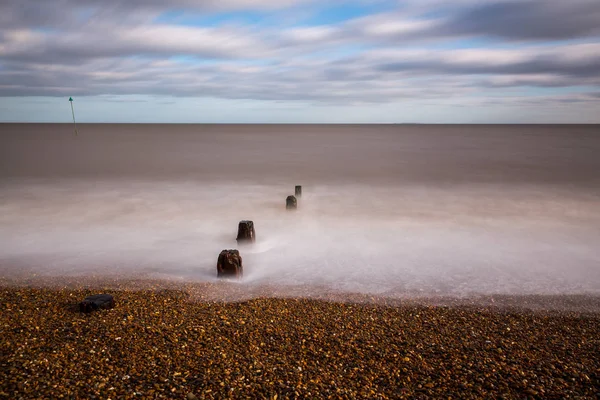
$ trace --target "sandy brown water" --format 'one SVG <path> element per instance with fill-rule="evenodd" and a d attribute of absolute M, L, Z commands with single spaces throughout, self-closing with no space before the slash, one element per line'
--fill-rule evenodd
<path fill-rule="evenodd" d="M 600 127 L 596 125 L 223 125 L 151 124 L 80 124 L 80 136 L 75 138 L 71 124 L 2 124 L 0 138 L 2 146 L 0 177 L 107 178 L 228 180 L 266 183 L 300 181 L 306 184 L 346 182 L 364 184 L 384 183 L 391 184 L 473 184 L 514 183 L 551 184 L 598 189 L 600 164 L 597 154 L 600 144 Z"/>

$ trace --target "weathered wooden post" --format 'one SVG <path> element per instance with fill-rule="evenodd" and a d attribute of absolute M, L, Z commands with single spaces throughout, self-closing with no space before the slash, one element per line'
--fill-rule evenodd
<path fill-rule="evenodd" d="M 237 239 L 238 244 L 249 243 L 255 243 L 255 235 L 256 237 L 253 221 L 247 220 L 243 220 L 239 222 L 238 228 Z"/>
<path fill-rule="evenodd" d="M 296 185 L 295 188 L 295 196 L 297 197 L 301 197 L 302 195 L 302 186 L 300 185 Z"/>
<path fill-rule="evenodd" d="M 295 196 L 291 195 L 286 198 L 286 209 L 290 210 L 294 210 L 297 209 L 297 200 Z"/>
<path fill-rule="evenodd" d="M 218 257 L 217 268 L 218 276 L 219 278 L 228 277 L 237 277 L 238 279 L 242 278 L 243 274 L 242 258 L 240 255 L 238 250 L 222 250 Z"/>

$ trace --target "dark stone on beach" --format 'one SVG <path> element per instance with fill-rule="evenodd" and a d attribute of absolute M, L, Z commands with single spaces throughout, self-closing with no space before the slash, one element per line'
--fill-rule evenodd
<path fill-rule="evenodd" d="M 218 277 L 234 277 L 241 278 L 243 274 L 242 258 L 240 255 L 238 250 L 224 250 L 219 254 L 217 266 Z"/>
<path fill-rule="evenodd" d="M 294 196 L 291 195 L 286 198 L 286 209 L 290 210 L 293 209 L 293 210 L 297 209 L 297 200 L 295 196 Z"/>
<path fill-rule="evenodd" d="M 298 185 L 296 185 L 295 188 L 295 196 L 297 197 L 301 197 L 302 195 L 302 186 Z"/>
<path fill-rule="evenodd" d="M 114 308 L 115 304 L 113 296 L 109 294 L 99 294 L 86 297 L 83 301 L 79 303 L 79 308 L 80 312 L 89 313 L 101 309 L 107 309 Z"/>
<path fill-rule="evenodd" d="M 239 222 L 238 231 L 236 241 L 237 239 L 238 244 L 245 243 L 255 243 L 255 231 L 253 221 L 244 220 Z"/>

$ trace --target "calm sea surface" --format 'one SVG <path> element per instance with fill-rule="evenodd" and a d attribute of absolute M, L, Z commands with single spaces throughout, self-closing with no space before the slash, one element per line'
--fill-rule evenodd
<path fill-rule="evenodd" d="M 393 296 L 403 294 L 463 296 L 475 294 L 600 294 L 600 126 L 470 125 L 166 125 L 80 124 L 78 137 L 67 124 L 0 124 L 0 272 L 5 278 L 24 273 L 42 276 L 84 276 L 89 273 L 200 282 L 216 281 L 216 258 L 221 249 L 234 248 L 238 221 L 252 218 L 257 230 L 257 244 L 241 249 L 246 275 L 240 285 L 304 286 L 307 291 L 341 291 Z M 304 187 L 297 212 L 285 212 L 285 200 L 296 184 Z"/>

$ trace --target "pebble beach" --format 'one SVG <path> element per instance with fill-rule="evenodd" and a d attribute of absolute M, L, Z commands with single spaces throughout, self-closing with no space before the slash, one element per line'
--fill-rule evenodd
<path fill-rule="evenodd" d="M 480 303 L 435 304 L 431 301 L 389 301 L 373 298 L 322 299 L 262 297 L 232 302 L 201 299 L 210 289 L 205 286 L 146 283 L 135 288 L 130 284 L 92 287 L 53 287 L 49 285 L 3 285 L 0 289 L 2 339 L 0 343 L 0 397 L 8 399 L 76 398 L 107 399 L 150 398 L 187 399 L 254 398 L 260 399 L 303 398 L 379 399 L 396 398 L 546 398 L 597 398 L 600 394 L 600 316 L 597 297 L 565 296 L 556 300 L 552 309 L 514 308 L 516 304 L 542 304 L 525 297 L 500 300 L 496 306 Z M 85 314 L 79 312 L 77 303 L 88 295 L 106 292 L 114 295 L 116 307 Z"/>

